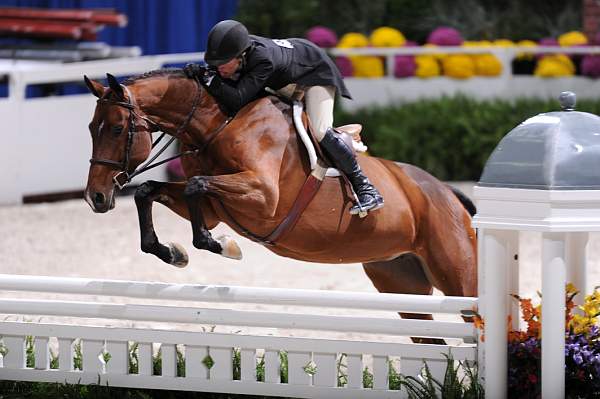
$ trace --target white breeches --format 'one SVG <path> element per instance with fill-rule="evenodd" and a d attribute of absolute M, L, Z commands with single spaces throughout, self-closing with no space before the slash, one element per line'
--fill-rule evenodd
<path fill-rule="evenodd" d="M 336 86 L 312 86 L 307 89 L 304 96 L 306 109 L 307 114 L 310 120 L 314 135 L 319 142 L 322 140 L 328 128 L 333 127 L 333 115 Z"/>

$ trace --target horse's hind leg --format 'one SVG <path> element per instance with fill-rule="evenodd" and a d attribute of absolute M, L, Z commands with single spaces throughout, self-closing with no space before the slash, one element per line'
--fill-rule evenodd
<path fill-rule="evenodd" d="M 419 257 L 411 253 L 406 253 L 392 260 L 388 261 L 367 263 L 363 264 L 363 268 L 375 287 L 379 292 L 390 293 L 428 295 L 433 292 L 433 287 L 426 275 Z M 432 314 L 422 314 L 401 312 L 400 317 L 409 319 L 432 320 Z M 414 343 L 445 344 L 443 339 L 432 338 L 410 337 Z"/>
<path fill-rule="evenodd" d="M 185 250 L 180 245 L 173 243 L 168 243 L 166 246 L 160 243 L 153 226 L 152 209 L 152 203 L 156 201 L 166 206 L 181 216 L 189 219 L 187 212 L 187 208 L 183 197 L 184 183 L 171 183 L 152 181 L 147 181 L 138 187 L 134 196 L 138 214 L 141 239 L 141 248 L 143 252 L 150 253 L 158 257 L 165 262 L 182 268 L 188 264 L 188 257 Z"/>

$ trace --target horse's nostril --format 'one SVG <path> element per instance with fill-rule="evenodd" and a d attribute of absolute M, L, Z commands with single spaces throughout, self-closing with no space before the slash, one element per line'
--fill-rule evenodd
<path fill-rule="evenodd" d="M 95 205 L 103 205 L 105 202 L 105 198 L 104 194 L 97 192 L 94 197 L 94 201 Z"/>

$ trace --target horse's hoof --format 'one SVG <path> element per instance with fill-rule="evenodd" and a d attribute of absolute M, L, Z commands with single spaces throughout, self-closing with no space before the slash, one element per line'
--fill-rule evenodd
<path fill-rule="evenodd" d="M 221 255 L 225 257 L 240 260 L 242 259 L 242 252 L 235 240 L 226 235 L 222 235 L 218 237 L 217 236 L 216 241 L 221 245 L 222 249 Z"/>
<path fill-rule="evenodd" d="M 169 263 L 177 267 L 183 268 L 188 265 L 189 258 L 186 251 L 180 244 L 174 243 L 168 243 L 169 250 L 171 255 L 171 260 Z"/>

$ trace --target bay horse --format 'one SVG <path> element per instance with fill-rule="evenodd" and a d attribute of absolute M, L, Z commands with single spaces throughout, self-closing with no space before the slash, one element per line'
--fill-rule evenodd
<path fill-rule="evenodd" d="M 102 213 L 112 209 L 115 203 L 115 178 L 124 171 L 130 173 L 149 157 L 152 145 L 152 132 L 160 130 L 178 138 L 188 152 L 181 159 L 187 182 L 146 182 L 138 187 L 134 197 L 138 212 L 142 251 L 153 254 L 167 263 L 182 266 L 188 262 L 185 250 L 178 244 L 161 244 L 155 232 L 152 221 L 152 202 L 161 203 L 183 218 L 191 220 L 194 247 L 234 258 L 241 258 L 241 253 L 232 237 L 213 238 L 209 231 L 222 221 L 241 235 L 252 238 L 268 236 L 286 216 L 311 170 L 306 151 L 300 142 L 291 119 L 291 107 L 271 96 L 259 98 L 244 107 L 230 119 L 203 87 L 177 69 L 152 71 L 127 80 L 121 85 L 109 74 L 109 87 L 84 77 L 89 89 L 98 99 L 93 118 L 89 125 L 93 146 L 85 197 L 93 211 Z M 305 261 L 325 263 L 362 263 L 366 273 L 378 291 L 392 293 L 431 294 L 434 286 L 446 295 L 473 296 L 477 295 L 476 237 L 467 208 L 473 205 L 468 199 L 416 166 L 358 154 L 359 165 L 385 198 L 385 206 L 363 218 L 348 214 L 353 202 L 345 183 L 340 177 L 326 177 L 319 190 L 291 230 L 274 245 L 265 244 L 269 250 L 279 255 Z M 430 315 L 401 314 L 405 317 L 429 319 Z"/>

